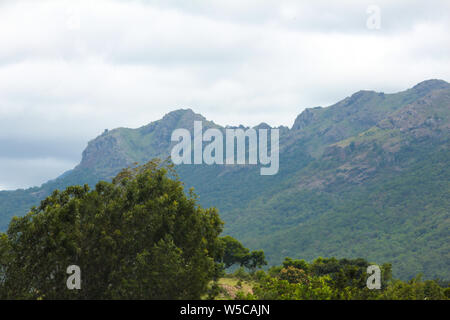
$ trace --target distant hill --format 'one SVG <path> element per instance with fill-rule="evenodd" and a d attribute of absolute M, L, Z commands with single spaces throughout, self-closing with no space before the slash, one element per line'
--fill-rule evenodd
<path fill-rule="evenodd" d="M 273 176 L 260 176 L 258 166 L 226 165 L 179 165 L 177 170 L 187 187 L 194 187 L 202 205 L 218 207 L 222 218 L 226 222 L 225 232 L 237 238 L 252 249 L 264 249 L 270 263 L 279 264 L 285 256 L 310 260 L 318 256 L 361 257 L 378 263 L 393 262 L 394 276 L 405 279 L 422 272 L 427 278 L 450 279 L 450 152 L 450 84 L 441 80 L 427 80 L 403 92 L 392 94 L 369 91 L 360 91 L 329 107 L 306 109 L 297 117 L 292 128 L 280 127 L 280 172 Z M 0 192 L 0 230 L 5 230 L 13 215 L 21 215 L 55 189 L 61 189 L 69 185 L 87 183 L 91 185 L 102 179 L 109 180 L 122 168 L 137 162 L 143 163 L 155 157 L 167 158 L 171 149 L 170 135 L 175 128 L 188 128 L 192 133 L 194 120 L 202 120 L 204 128 L 226 129 L 187 109 L 170 112 L 159 120 L 137 129 L 120 128 L 105 132 L 90 142 L 84 151 L 81 163 L 72 170 L 38 188 Z"/>

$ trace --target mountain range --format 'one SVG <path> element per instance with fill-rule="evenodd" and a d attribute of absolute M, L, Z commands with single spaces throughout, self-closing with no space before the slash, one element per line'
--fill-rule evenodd
<path fill-rule="evenodd" d="M 298 115 L 292 127 L 279 126 L 279 173 L 271 176 L 260 176 L 259 166 L 245 165 L 178 165 L 176 169 L 186 187 L 193 187 L 202 205 L 217 207 L 225 224 L 225 233 L 234 236 L 251 249 L 263 249 L 270 264 L 278 264 L 287 256 L 309 260 L 319 257 L 361 257 L 377 263 L 392 262 L 394 276 L 406 280 L 421 272 L 426 278 L 450 279 L 450 160 L 450 84 L 442 80 L 426 80 L 405 91 L 389 94 L 371 91 L 359 91 L 331 106 L 306 109 Z M 185 128 L 192 132 L 194 121 L 203 121 L 203 128 L 227 129 L 188 109 L 181 109 L 166 114 L 163 118 L 136 129 L 119 128 L 105 132 L 88 143 L 79 165 L 57 178 L 38 187 L 0 192 L 0 231 L 5 231 L 12 216 L 22 215 L 56 189 L 76 184 L 94 184 L 100 180 L 110 180 L 123 168 L 137 162 L 144 163 L 154 158 L 167 158 L 174 143 L 170 141 L 174 129 Z M 270 128 L 269 124 L 263 123 L 254 128 Z"/>

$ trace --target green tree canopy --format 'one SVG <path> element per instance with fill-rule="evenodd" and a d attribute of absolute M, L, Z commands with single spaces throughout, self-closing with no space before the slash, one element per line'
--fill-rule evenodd
<path fill-rule="evenodd" d="M 239 241 L 230 236 L 225 236 L 220 239 L 223 252 L 222 258 L 220 261 L 224 263 L 225 268 L 228 268 L 235 264 L 239 264 L 239 265 L 253 270 L 257 268 L 267 264 L 264 253 L 262 250 L 251 251 L 247 248 L 242 245 Z"/>
<path fill-rule="evenodd" d="M 33 208 L 25 217 L 13 219 L 6 234 L 0 234 L 0 298 L 29 299 L 197 299 L 206 292 L 208 283 L 218 275 L 217 257 L 221 257 L 222 248 L 219 236 L 223 224 L 214 208 L 204 209 L 199 206 L 192 190 L 186 195 L 182 184 L 178 179 L 171 165 L 156 160 L 142 166 L 124 170 L 111 182 L 99 182 L 93 191 L 87 186 L 72 186 L 61 192 L 57 190 L 37 207 Z M 68 275 L 65 271 L 69 265 L 78 265 L 81 270 L 81 290 L 68 290 L 66 283 Z"/>

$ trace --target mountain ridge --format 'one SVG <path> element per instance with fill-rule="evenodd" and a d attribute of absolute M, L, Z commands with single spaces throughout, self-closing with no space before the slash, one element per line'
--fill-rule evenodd
<path fill-rule="evenodd" d="M 422 82 L 407 90 L 389 94 L 366 90 L 361 90 L 328 107 L 305 108 L 296 118 L 291 128 L 280 126 L 280 173 L 271 177 L 260 177 L 255 166 L 180 165 L 176 168 L 187 187 L 194 187 L 202 205 L 218 207 L 226 225 L 225 232 L 238 238 L 251 248 L 265 250 L 270 262 L 279 263 L 283 255 L 311 259 L 317 255 L 354 257 L 359 256 L 380 262 L 394 262 L 394 272 L 403 279 L 422 271 L 428 277 L 450 278 L 447 268 L 442 262 L 450 263 L 449 248 L 449 201 L 445 196 L 449 194 L 448 150 L 450 121 L 450 84 L 442 80 L 431 79 Z M 204 129 L 211 128 L 226 129 L 189 109 L 179 109 L 167 114 L 161 119 L 135 129 L 119 128 L 105 132 L 88 143 L 79 165 L 58 178 L 35 188 L 0 193 L 0 229 L 4 229 L 12 214 L 22 214 L 54 189 L 74 184 L 86 183 L 93 185 L 99 180 L 109 180 L 122 168 L 137 162 L 142 163 L 156 157 L 167 158 L 173 145 L 170 139 L 171 132 L 178 128 L 185 128 L 192 132 L 194 120 L 202 121 Z M 254 128 L 270 128 L 268 124 L 262 123 Z M 398 248 L 382 253 L 396 243 Z M 424 239 L 415 238 L 419 231 Z M 426 252 L 422 258 L 416 252 Z"/>

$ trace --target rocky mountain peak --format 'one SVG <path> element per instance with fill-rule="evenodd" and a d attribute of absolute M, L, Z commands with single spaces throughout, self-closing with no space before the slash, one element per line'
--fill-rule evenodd
<path fill-rule="evenodd" d="M 266 124 L 268 123 L 263 122 L 254 127 L 254 129 L 258 130 L 259 129 L 271 129 L 270 125 Z"/>
<path fill-rule="evenodd" d="M 307 108 L 302 111 L 297 117 L 292 127 L 292 130 L 300 130 L 304 128 L 314 121 L 315 119 L 315 110 L 321 109 L 321 107 L 317 107 L 315 108 Z"/>
<path fill-rule="evenodd" d="M 179 124 L 182 123 L 192 122 L 195 120 L 200 120 L 198 121 L 206 120 L 205 117 L 204 117 L 200 114 L 195 113 L 192 109 L 188 108 L 189 109 L 180 109 L 170 112 L 164 116 L 161 120 L 162 123 L 165 123 L 169 125 L 175 123 Z"/>
<path fill-rule="evenodd" d="M 157 121 L 152 122 L 147 125 L 143 127 L 139 128 L 140 134 L 147 134 L 151 132 L 156 132 L 160 138 L 164 138 L 174 130 L 180 128 L 185 128 L 191 130 L 193 127 L 194 121 L 206 121 L 206 118 L 201 115 L 202 114 L 195 113 L 192 109 L 188 108 L 189 109 L 180 109 L 170 112 L 163 116 L 163 118 Z"/>
<path fill-rule="evenodd" d="M 414 90 L 421 94 L 424 94 L 432 90 L 446 89 L 450 88 L 450 84 L 443 80 L 437 79 L 429 79 L 431 80 L 426 80 L 419 83 L 412 88 Z"/>

